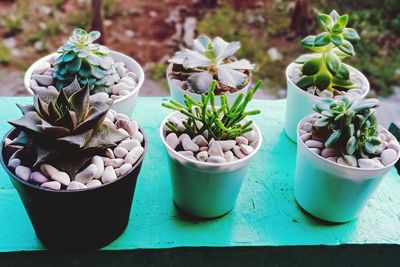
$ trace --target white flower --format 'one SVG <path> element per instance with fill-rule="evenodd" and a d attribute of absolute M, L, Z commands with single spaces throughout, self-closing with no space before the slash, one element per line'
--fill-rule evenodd
<path fill-rule="evenodd" d="M 233 55 L 241 46 L 239 42 L 234 42 L 228 43 L 218 36 L 212 40 L 209 37 L 201 36 L 194 40 L 194 50 L 185 49 L 184 51 L 178 51 L 168 62 L 181 65 L 186 69 L 192 71 L 191 75 L 187 78 L 192 87 L 202 93 L 207 92 L 215 74 L 221 83 L 231 87 L 236 88 L 243 84 L 247 76 L 244 72 L 244 70 L 254 70 L 254 64 L 251 64 L 248 60 L 243 59 L 228 63 L 224 63 L 225 59 Z"/>

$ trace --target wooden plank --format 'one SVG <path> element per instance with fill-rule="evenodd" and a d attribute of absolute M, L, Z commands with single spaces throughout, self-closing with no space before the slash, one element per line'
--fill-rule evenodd
<path fill-rule="evenodd" d="M 163 249 L 185 247 L 213 247 L 217 248 L 248 247 L 323 246 L 379 244 L 386 245 L 400 244 L 400 219 L 399 215 L 400 203 L 400 178 L 393 169 L 373 197 L 359 219 L 346 224 L 333 225 L 325 224 L 305 214 L 295 203 L 293 192 L 293 184 L 296 154 L 295 145 L 284 134 L 283 127 L 285 100 L 275 101 L 255 100 L 250 106 L 262 109 L 262 115 L 254 118 L 255 122 L 259 125 L 263 134 L 263 146 L 253 162 L 240 194 L 235 209 L 221 219 L 200 221 L 189 218 L 178 211 L 173 205 L 166 153 L 159 138 L 158 128 L 162 120 L 170 111 L 160 107 L 162 98 L 141 98 L 138 102 L 134 117 L 143 127 L 149 142 L 149 147 L 138 182 L 129 225 L 123 235 L 103 250 Z M 10 185 L 4 171 L 0 170 L 0 213 L 2 217 L 0 221 L 0 252 L 35 251 L 43 249 L 37 239 L 15 191 Z M 3 111 L 0 115 L 0 132 L 2 136 L 9 127 L 4 120 L 18 117 L 18 111 L 14 104 L 17 100 L 30 101 L 25 98 L 0 98 L 0 105 Z"/>

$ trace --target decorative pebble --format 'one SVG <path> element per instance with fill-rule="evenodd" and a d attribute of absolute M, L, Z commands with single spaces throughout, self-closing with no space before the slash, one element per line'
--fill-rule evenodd
<path fill-rule="evenodd" d="M 246 155 L 244 154 L 239 146 L 234 146 L 233 149 L 232 149 L 235 156 L 240 159 L 245 157 Z"/>
<path fill-rule="evenodd" d="M 51 76 L 35 74 L 31 76 L 33 77 L 32 78 L 36 80 L 40 85 L 45 86 L 49 86 L 53 84 L 53 78 Z"/>
<path fill-rule="evenodd" d="M 399 153 L 400 147 L 399 143 L 397 141 L 393 140 L 391 141 L 387 144 L 386 148 L 395 150 L 398 154 Z"/>
<path fill-rule="evenodd" d="M 71 180 L 68 174 L 64 172 L 58 171 L 60 172 L 53 173 L 50 178 L 55 181 L 57 181 L 61 183 L 63 185 L 67 186 L 71 181 Z"/>
<path fill-rule="evenodd" d="M 124 159 L 118 158 L 111 159 L 107 158 L 102 159 L 104 160 L 104 165 L 105 167 L 112 166 L 114 168 L 118 168 L 124 163 Z"/>
<path fill-rule="evenodd" d="M 216 141 L 220 146 L 223 152 L 231 150 L 236 144 L 236 141 L 234 140 L 224 140 L 220 141 Z"/>
<path fill-rule="evenodd" d="M 49 181 L 51 182 L 46 182 L 42 184 L 41 185 L 42 188 L 44 188 L 56 190 L 60 190 L 61 186 L 61 183 L 56 181 Z"/>
<path fill-rule="evenodd" d="M 21 165 L 21 160 L 17 158 L 12 158 L 14 159 L 10 159 L 7 166 L 9 169 L 14 170 L 17 166 Z"/>
<path fill-rule="evenodd" d="M 234 160 L 234 156 L 232 151 L 227 151 L 224 153 L 224 157 L 227 162 L 230 162 Z"/>
<path fill-rule="evenodd" d="M 300 139 L 304 142 L 305 142 L 311 139 L 312 135 L 311 133 L 306 133 L 302 135 L 301 134 Z"/>
<path fill-rule="evenodd" d="M 386 149 L 380 154 L 382 164 L 385 166 L 389 165 L 395 161 L 397 157 L 397 153 L 394 149 L 388 148 L 390 149 Z"/>
<path fill-rule="evenodd" d="M 96 164 L 91 164 L 88 166 L 83 170 L 75 176 L 75 181 L 85 184 L 91 180 L 96 176 L 98 171 L 97 168 Z"/>
<path fill-rule="evenodd" d="M 123 83 L 131 87 L 132 89 L 136 87 L 137 85 L 137 83 L 132 79 L 128 77 L 123 77 L 119 82 L 119 83 Z"/>
<path fill-rule="evenodd" d="M 98 180 L 93 180 L 89 181 L 86 185 L 87 188 L 91 188 L 100 186 L 103 184 Z"/>
<path fill-rule="evenodd" d="M 302 125 L 302 129 L 307 132 L 311 132 L 313 125 L 311 123 L 307 122 L 306 122 Z"/>
<path fill-rule="evenodd" d="M 339 153 L 336 149 L 330 148 L 324 148 L 323 150 L 322 148 L 321 155 L 322 157 L 327 158 L 331 157 L 335 157 L 339 155 Z"/>
<path fill-rule="evenodd" d="M 93 157 L 91 161 L 92 164 L 96 165 L 97 171 L 95 177 L 96 179 L 100 179 L 104 171 L 104 163 L 101 157 L 96 155 L 96 156 Z"/>
<path fill-rule="evenodd" d="M 35 69 L 33 69 L 32 74 L 42 74 L 47 71 L 50 70 L 51 66 L 52 65 L 48 62 L 41 62 L 40 65 L 39 63 Z"/>
<path fill-rule="evenodd" d="M 115 172 L 113 167 L 111 166 L 107 166 L 104 171 L 101 179 L 103 183 L 108 183 L 117 179 L 117 176 Z"/>
<path fill-rule="evenodd" d="M 217 156 L 211 156 L 207 158 L 207 162 L 214 163 L 221 163 L 226 162 L 225 158 Z"/>
<path fill-rule="evenodd" d="M 119 131 L 124 135 L 128 137 L 131 135 L 126 131 L 126 130 L 122 128 L 118 128 Z"/>
<path fill-rule="evenodd" d="M 349 165 L 353 167 L 357 167 L 358 165 L 357 160 L 355 156 L 345 155 L 343 156 L 345 160 Z"/>
<path fill-rule="evenodd" d="M 199 150 L 199 146 L 193 142 L 190 138 L 184 138 L 182 142 L 182 146 L 185 151 L 190 151 L 197 152 Z"/>
<path fill-rule="evenodd" d="M 314 140 L 307 140 L 305 143 L 306 146 L 310 148 L 324 148 L 324 144 L 322 142 Z"/>
<path fill-rule="evenodd" d="M 319 155 L 321 151 L 320 150 L 319 148 L 309 148 L 311 152 L 312 151 L 314 153 Z"/>
<path fill-rule="evenodd" d="M 125 90 L 120 90 L 119 92 L 119 96 L 125 96 L 131 93 L 129 92 L 131 91 Z"/>
<path fill-rule="evenodd" d="M 127 155 L 129 151 L 126 149 L 120 146 L 116 146 L 118 147 L 115 147 L 113 153 L 114 151 L 114 155 L 118 158 L 123 158 Z"/>
<path fill-rule="evenodd" d="M 48 164 L 42 164 L 40 167 L 41 172 L 45 175 L 45 176 L 50 177 L 56 173 L 60 172 L 59 171 L 59 170 L 52 166 Z"/>
<path fill-rule="evenodd" d="M 115 120 L 125 120 L 130 121 L 130 118 L 126 115 L 122 113 L 119 113 L 115 114 Z"/>
<path fill-rule="evenodd" d="M 69 185 L 68 183 L 67 190 L 75 190 L 84 189 L 88 187 L 83 184 L 83 183 L 76 181 L 72 181 Z"/>
<path fill-rule="evenodd" d="M 140 146 L 136 147 L 134 147 L 126 156 L 124 160 L 125 163 L 129 163 L 133 165 L 140 157 L 143 153 L 144 152 L 144 148 Z"/>
<path fill-rule="evenodd" d="M 239 136 L 235 138 L 236 144 L 239 145 L 243 144 L 248 145 L 249 143 L 249 142 L 246 138 L 242 136 Z"/>
<path fill-rule="evenodd" d="M 209 156 L 214 156 L 223 157 L 224 155 L 222 150 L 219 144 L 214 139 L 210 139 L 212 140 L 209 143 L 209 147 L 208 152 Z"/>
<path fill-rule="evenodd" d="M 119 145 L 119 146 L 124 148 L 129 151 L 133 149 L 134 147 L 141 146 L 140 142 L 137 140 L 123 140 Z"/>
<path fill-rule="evenodd" d="M 142 143 L 144 138 L 141 132 L 137 131 L 132 135 L 132 139 L 135 140 L 140 141 L 138 142 Z"/>
<path fill-rule="evenodd" d="M 117 169 L 119 170 L 116 170 L 116 173 L 118 177 L 123 176 L 130 172 L 131 171 L 133 167 L 132 164 L 128 163 L 123 164 L 120 168 Z"/>
<path fill-rule="evenodd" d="M 375 165 L 374 164 L 374 168 L 383 168 L 384 166 L 382 163 L 380 158 L 378 157 L 373 158 L 371 159 L 373 160 Z"/>
<path fill-rule="evenodd" d="M 32 172 L 30 168 L 22 165 L 20 165 L 15 168 L 15 174 L 20 178 L 25 181 L 28 181 Z"/>
<path fill-rule="evenodd" d="M 184 133 L 180 135 L 178 139 L 180 143 L 181 142 L 185 139 L 188 138 L 190 139 L 190 136 L 188 134 Z"/>
<path fill-rule="evenodd" d="M 251 154 L 254 150 L 255 149 L 251 146 L 242 144 L 241 146 L 240 144 L 240 148 L 243 153 L 247 155 Z"/>
<path fill-rule="evenodd" d="M 109 148 L 107 148 L 105 152 L 105 156 L 108 158 L 113 159 L 115 158 L 113 151 Z"/>
<path fill-rule="evenodd" d="M 254 149 L 258 146 L 259 142 L 260 141 L 256 140 L 249 143 L 249 145 L 254 148 L 252 149 Z"/>
<path fill-rule="evenodd" d="M 31 173 L 30 177 L 30 181 L 34 182 L 35 183 L 41 184 L 47 182 L 49 182 L 49 179 L 40 172 L 39 171 L 35 171 Z"/>
<path fill-rule="evenodd" d="M 180 143 L 178 138 L 176 134 L 177 133 L 171 133 L 167 135 L 166 140 L 167 144 L 173 149 L 177 149 L 176 148 L 179 144 Z"/>
<path fill-rule="evenodd" d="M 196 156 L 196 157 L 199 161 L 203 161 L 203 162 L 207 160 L 208 156 L 208 152 L 206 151 L 201 151 L 203 152 L 199 152 Z"/>
<path fill-rule="evenodd" d="M 107 93 L 103 92 L 101 92 L 91 95 L 90 96 L 90 100 L 95 101 L 107 101 L 109 99 L 109 95 Z"/>
<path fill-rule="evenodd" d="M 358 166 L 361 168 L 374 168 L 375 164 L 374 160 L 370 159 L 366 159 L 362 158 L 360 159 L 358 159 Z"/>
<path fill-rule="evenodd" d="M 198 136 L 194 137 L 192 141 L 199 146 L 206 146 L 208 145 L 208 141 L 206 140 L 204 136 L 200 135 L 196 135 Z"/>
<path fill-rule="evenodd" d="M 207 151 L 208 153 L 208 146 L 202 146 L 204 147 L 200 147 L 199 151 Z"/>
<path fill-rule="evenodd" d="M 118 128 L 121 128 L 127 131 L 129 135 L 129 136 L 133 136 L 138 130 L 138 126 L 137 123 L 123 119 L 120 119 L 115 122 L 115 126 Z"/>
<path fill-rule="evenodd" d="M 256 138 L 255 133 L 254 131 L 249 131 L 251 132 L 248 132 L 243 135 L 249 142 L 254 141 L 255 141 Z"/>

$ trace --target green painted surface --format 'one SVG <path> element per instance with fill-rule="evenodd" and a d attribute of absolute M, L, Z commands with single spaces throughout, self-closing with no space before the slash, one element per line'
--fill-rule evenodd
<path fill-rule="evenodd" d="M 295 144 L 290 141 L 283 132 L 284 109 L 285 101 L 254 101 L 250 106 L 262 109 L 262 115 L 254 118 L 263 133 L 263 144 L 259 154 L 255 157 L 241 191 L 234 210 L 222 218 L 205 221 L 196 221 L 180 213 L 173 204 L 166 152 L 159 138 L 159 124 L 169 111 L 160 107 L 162 98 L 141 98 L 138 102 L 134 117 L 144 129 L 149 141 L 147 152 L 137 186 L 129 224 L 123 235 L 103 250 L 164 249 L 182 247 L 275 247 L 285 246 L 354 245 L 376 244 L 387 245 L 400 244 L 400 178 L 393 169 L 373 197 L 359 219 L 346 224 L 336 225 L 328 225 L 312 218 L 299 209 L 295 202 L 293 192 L 293 184 L 295 164 Z M 43 250 L 42 246 L 38 240 L 17 195 L 4 171 L 0 169 L 0 252 L 28 251 Z M 0 99 L 0 132 L 2 136 L 10 127 L 5 121 L 19 117 L 19 112 L 14 103 L 31 101 L 30 98 L 4 98 Z"/>

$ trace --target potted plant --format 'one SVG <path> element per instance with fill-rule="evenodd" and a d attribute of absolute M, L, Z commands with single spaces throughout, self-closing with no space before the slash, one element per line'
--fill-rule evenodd
<path fill-rule="evenodd" d="M 255 66 L 245 59 L 238 60 L 233 54 L 242 46 L 237 41 L 229 43 L 218 37 L 212 40 L 206 36 L 201 36 L 194 40 L 194 45 L 193 50 L 186 49 L 178 52 L 169 60 L 170 64 L 166 74 L 170 90 L 171 98 L 181 103 L 184 103 L 184 95 L 188 95 L 197 101 L 201 101 L 201 94 L 206 94 L 213 80 L 217 80 L 217 85 L 215 91 L 217 105 L 222 105 L 220 99 L 220 95 L 225 94 L 229 104 L 233 103 L 237 96 L 241 93 L 245 94 L 249 87 L 251 80 L 251 72 Z"/>
<path fill-rule="evenodd" d="M 34 105 L 18 105 L 24 115 L 19 119 L 9 122 L 14 128 L 5 135 L 1 148 L 1 163 L 8 174 L 24 205 L 38 237 L 47 246 L 51 248 L 74 250 L 97 248 L 109 243 L 122 233 L 127 225 L 137 178 L 141 168 L 146 142 L 136 122 L 131 120 L 125 115 L 110 109 L 111 101 L 92 101 L 89 96 L 89 85 L 81 88 L 78 81 L 74 80 L 72 84 L 60 90 L 45 88 L 34 88 Z"/>
<path fill-rule="evenodd" d="M 346 222 L 354 219 L 358 216 L 381 181 L 399 159 L 399 143 L 391 133 L 378 124 L 375 114 L 375 109 L 379 103 L 377 99 L 359 100 L 350 100 L 346 97 L 341 100 L 327 99 L 314 107 L 315 113 L 306 117 L 299 123 L 297 131 L 297 158 L 294 190 L 296 199 L 300 206 L 313 215 L 324 220 L 335 222 Z"/>
<path fill-rule="evenodd" d="M 218 82 L 213 81 L 207 95 L 203 94 L 200 102 L 185 94 L 185 104 L 172 100 L 168 103 L 163 103 L 163 106 L 175 110 L 177 110 L 165 118 L 160 127 L 160 135 L 169 156 L 169 161 L 174 199 L 177 206 L 185 212 L 198 217 L 209 218 L 221 216 L 230 211 L 233 207 L 246 174 L 250 162 L 260 148 L 262 140 L 260 129 L 246 116 L 260 114 L 259 110 L 246 111 L 246 107 L 261 83 L 257 83 L 254 89 L 248 91 L 245 97 L 241 92 L 232 105 L 228 105 L 226 96 L 222 93 L 221 98 L 222 105 L 218 108 L 215 104 L 215 90 Z"/>
<path fill-rule="evenodd" d="M 342 62 L 345 57 L 354 56 L 355 53 L 351 42 L 356 41 L 360 39 L 357 33 L 354 29 L 346 27 L 348 20 L 348 15 L 344 15 L 340 16 L 336 11 L 332 11 L 329 15 L 320 13 L 318 15 L 318 22 L 323 30 L 321 34 L 308 36 L 301 41 L 301 45 L 306 48 L 311 49 L 314 53 L 301 56 L 294 62 L 289 65 L 286 70 L 287 88 L 286 114 L 285 131 L 290 139 L 296 142 L 296 127 L 300 120 L 313 112 L 311 107 L 325 98 L 341 99 L 345 96 L 354 99 L 364 98 L 367 94 L 369 90 L 369 82 L 363 74 L 354 68 Z"/>
<path fill-rule="evenodd" d="M 70 84 L 76 77 L 81 87 L 88 85 L 90 90 L 91 99 L 96 100 L 106 100 L 110 98 L 114 100 L 112 108 L 118 112 L 131 116 L 138 96 L 140 89 L 144 81 L 144 72 L 140 65 L 133 59 L 123 54 L 114 51 L 110 51 L 107 47 L 92 43 L 100 37 L 99 31 L 93 31 L 89 33 L 81 29 L 75 29 L 72 35 L 66 43 L 58 49 L 57 53 L 51 54 L 40 59 L 30 66 L 25 75 L 24 82 L 26 88 L 31 95 L 34 88 L 48 88 L 60 90 Z"/>

